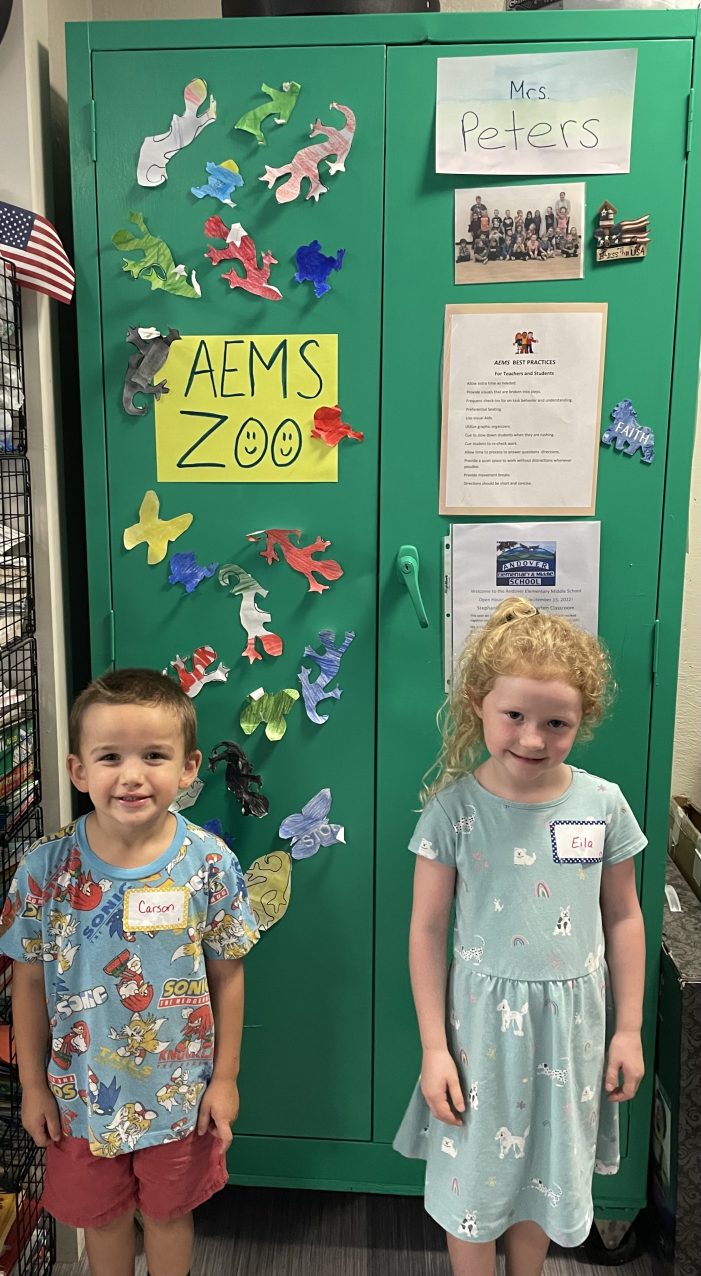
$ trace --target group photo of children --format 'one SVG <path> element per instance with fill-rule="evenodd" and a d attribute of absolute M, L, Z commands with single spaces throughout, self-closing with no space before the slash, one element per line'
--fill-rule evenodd
<path fill-rule="evenodd" d="M 455 191 L 455 284 L 509 282 L 533 279 L 534 275 L 557 279 L 581 279 L 583 272 L 581 238 L 584 219 L 584 183 L 575 183 L 563 189 L 561 181 L 556 186 L 538 185 L 461 189 Z"/>

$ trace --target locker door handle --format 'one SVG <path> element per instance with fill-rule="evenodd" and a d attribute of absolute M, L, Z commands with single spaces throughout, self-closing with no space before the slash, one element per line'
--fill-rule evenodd
<path fill-rule="evenodd" d="M 421 628 L 427 628 L 429 624 L 427 615 L 421 595 L 419 581 L 419 557 L 417 549 L 410 545 L 404 545 L 399 548 L 397 559 L 397 571 L 408 592 L 414 607 Z"/>

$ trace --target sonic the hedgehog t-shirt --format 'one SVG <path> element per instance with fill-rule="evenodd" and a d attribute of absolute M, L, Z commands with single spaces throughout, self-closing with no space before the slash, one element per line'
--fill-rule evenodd
<path fill-rule="evenodd" d="M 175 837 L 165 852 L 149 865 L 130 870 L 108 864 L 93 853 L 85 835 L 85 817 L 36 843 L 19 862 L 0 920 L 0 950 L 16 961 L 42 963 L 51 1034 L 46 1080 L 58 1103 L 64 1135 L 87 1138 L 93 1155 L 109 1157 L 186 1137 L 195 1127 L 200 1099 L 212 1073 L 214 1026 L 204 959 L 240 959 L 259 938 L 238 859 L 223 841 L 178 815 Z"/>

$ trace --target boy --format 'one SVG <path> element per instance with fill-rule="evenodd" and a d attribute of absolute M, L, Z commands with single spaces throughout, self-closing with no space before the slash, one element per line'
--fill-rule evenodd
<path fill-rule="evenodd" d="M 105 674 L 81 693 L 71 711 L 68 768 L 73 785 L 90 796 L 94 809 L 63 830 L 36 843 L 19 865 L 2 914 L 0 948 L 14 960 L 13 1018 L 22 1091 L 22 1122 L 37 1145 L 47 1148 L 44 1206 L 67 1225 L 84 1228 L 92 1276 L 134 1276 L 134 1209 L 141 1210 L 150 1276 L 187 1276 L 193 1241 L 192 1209 L 227 1184 L 225 1155 L 238 1111 L 237 1079 L 243 1016 L 243 956 L 259 938 L 238 860 L 223 842 L 169 810 L 178 792 L 193 783 L 200 765 L 194 705 L 175 682 L 151 669 L 126 669 Z"/>

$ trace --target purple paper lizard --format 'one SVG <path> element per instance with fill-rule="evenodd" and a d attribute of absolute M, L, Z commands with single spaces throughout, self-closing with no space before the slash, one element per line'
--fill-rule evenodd
<path fill-rule="evenodd" d="M 317 713 L 317 705 L 326 698 L 339 699 L 342 693 L 341 688 L 326 689 L 331 681 L 338 675 L 342 657 L 354 639 L 355 633 L 347 630 L 343 641 L 336 647 L 335 642 L 335 632 L 330 630 L 321 630 L 318 637 L 324 649 L 321 655 L 309 645 L 305 646 L 304 656 L 312 658 L 319 666 L 319 674 L 314 681 L 310 680 L 311 670 L 302 665 L 298 677 L 302 686 L 302 694 L 307 715 L 312 722 L 323 725 L 328 719 L 328 715 L 322 716 Z"/>

